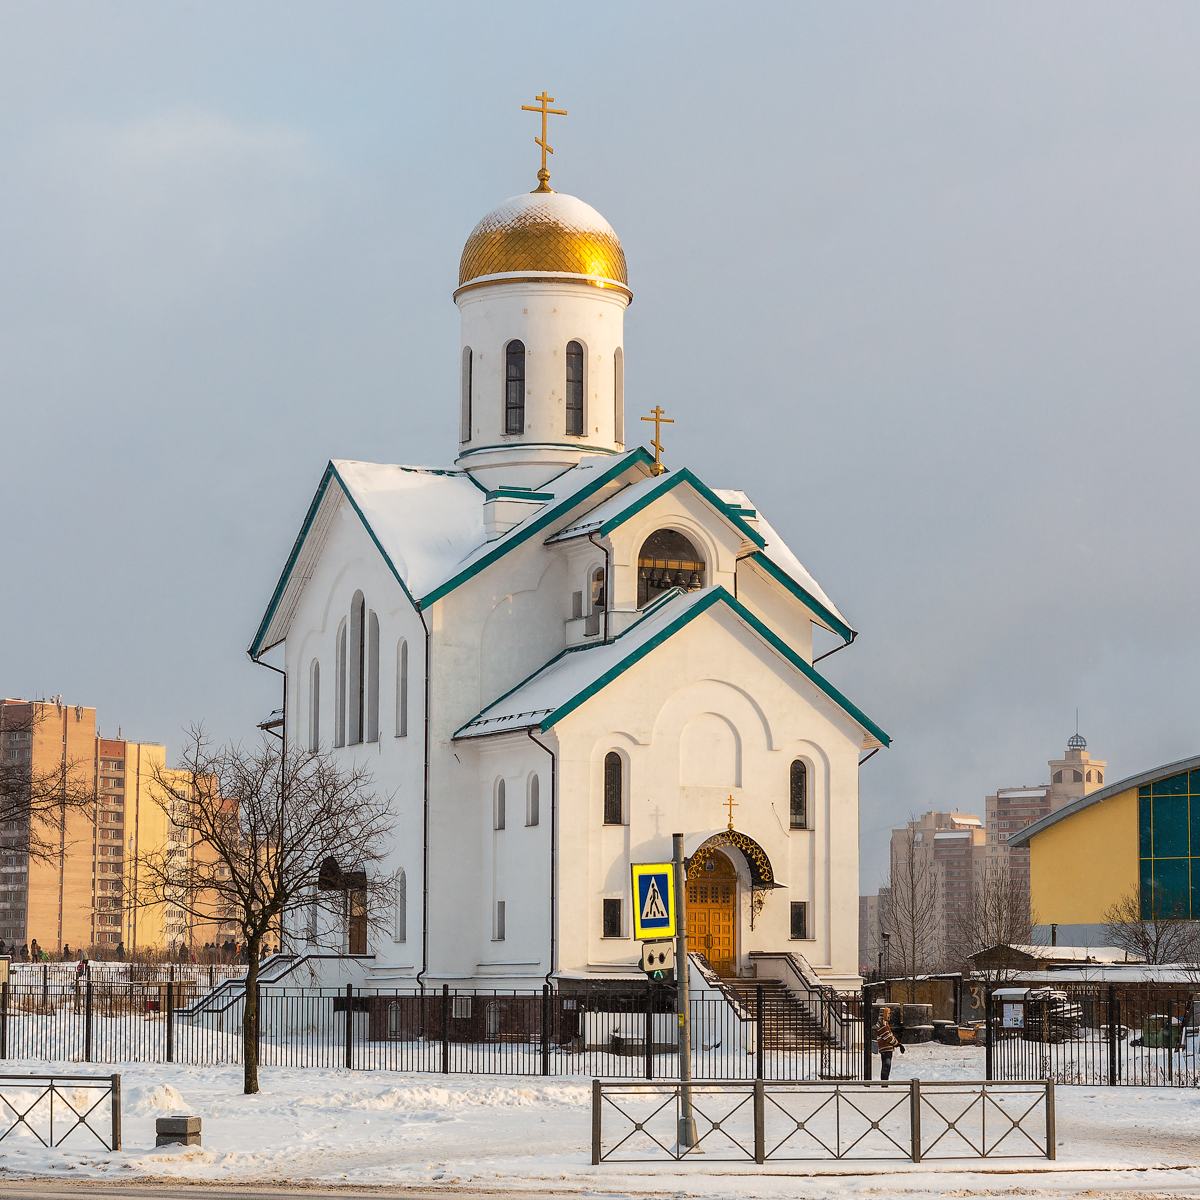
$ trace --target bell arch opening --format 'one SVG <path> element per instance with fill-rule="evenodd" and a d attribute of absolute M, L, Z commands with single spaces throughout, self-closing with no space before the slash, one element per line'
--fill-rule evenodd
<path fill-rule="evenodd" d="M 706 566 L 702 556 L 686 536 L 672 529 L 660 529 L 651 534 L 643 543 L 638 555 L 638 609 L 642 608 L 673 587 L 689 591 L 704 587 Z"/>

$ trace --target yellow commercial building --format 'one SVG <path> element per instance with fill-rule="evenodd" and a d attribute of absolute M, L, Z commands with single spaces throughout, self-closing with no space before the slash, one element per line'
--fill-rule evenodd
<path fill-rule="evenodd" d="M 1029 846 L 1031 899 L 1034 919 L 1038 926 L 1057 925 L 1060 944 L 1102 944 L 1106 913 L 1125 896 L 1137 895 L 1143 917 L 1179 917 L 1200 919 L 1200 756 L 1168 764 L 1124 779 L 1074 800 L 1010 837 L 1009 846 Z"/>

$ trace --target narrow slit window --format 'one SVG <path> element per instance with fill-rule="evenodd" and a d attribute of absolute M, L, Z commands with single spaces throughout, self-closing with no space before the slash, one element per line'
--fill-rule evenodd
<path fill-rule="evenodd" d="M 407 901 L 406 872 L 401 868 L 396 875 L 395 913 L 393 937 L 395 943 L 406 943 L 407 925 Z"/>
<path fill-rule="evenodd" d="M 494 830 L 505 830 L 506 789 L 505 781 L 501 779 L 496 783 L 494 809 Z"/>
<path fill-rule="evenodd" d="M 400 639 L 397 648 L 396 716 L 396 727 L 395 736 L 406 737 L 408 733 L 408 647 L 406 639 Z"/>
<path fill-rule="evenodd" d="M 540 783 L 538 774 L 533 774 L 530 779 L 529 786 L 527 816 L 526 825 L 530 827 L 539 825 L 540 819 Z"/>
<path fill-rule="evenodd" d="M 603 938 L 619 938 L 623 936 L 622 908 L 622 900 L 618 898 L 603 898 L 602 920 Z"/>
<path fill-rule="evenodd" d="M 566 434 L 570 436 L 584 436 L 584 352 L 581 344 L 575 340 L 567 343 L 566 354 Z"/>
<path fill-rule="evenodd" d="M 794 901 L 790 905 L 790 936 L 792 940 L 805 940 L 809 938 L 808 925 L 808 902 L 802 901 L 798 902 Z"/>
<path fill-rule="evenodd" d="M 624 792 L 623 767 L 621 756 L 615 752 L 609 752 L 606 756 L 604 766 L 604 825 L 621 825 L 623 821 L 623 796 Z"/>
<path fill-rule="evenodd" d="M 346 743 L 347 654 L 347 623 L 344 619 L 339 628 L 336 645 L 335 722 L 334 745 L 342 748 Z"/>
<path fill-rule="evenodd" d="M 525 396 L 526 354 L 523 342 L 517 340 L 509 343 L 506 349 L 505 412 L 505 434 L 519 434 L 524 432 L 525 420 Z"/>
<path fill-rule="evenodd" d="M 471 441 L 472 419 L 473 355 L 471 347 L 464 347 L 462 355 L 460 442 L 465 443 Z"/>
<path fill-rule="evenodd" d="M 314 754 L 320 750 L 320 665 L 318 659 L 313 659 L 310 667 L 309 748 Z"/>
<path fill-rule="evenodd" d="M 502 901 L 496 901 L 496 930 L 495 941 L 503 941 L 506 939 L 506 902 Z"/>
<path fill-rule="evenodd" d="M 360 591 L 355 593 L 351 604 L 348 647 L 349 655 L 348 704 L 348 740 L 350 744 L 362 743 L 364 734 L 366 630 L 364 594 Z"/>
<path fill-rule="evenodd" d="M 807 792 L 807 766 L 802 760 L 797 759 L 792 762 L 790 769 L 790 795 L 789 799 L 790 825 L 791 829 L 804 829 L 808 827 Z"/>
<path fill-rule="evenodd" d="M 619 346 L 614 352 L 614 440 L 617 444 L 624 445 L 625 440 L 624 419 L 623 370 L 623 349 Z"/>
<path fill-rule="evenodd" d="M 370 610 L 368 624 L 366 717 L 366 741 L 373 743 L 379 741 L 379 645 L 380 633 L 378 615 Z"/>

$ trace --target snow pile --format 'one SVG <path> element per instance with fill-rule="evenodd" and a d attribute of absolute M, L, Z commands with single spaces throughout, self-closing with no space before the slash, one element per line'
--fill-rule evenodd
<path fill-rule="evenodd" d="M 285 1182 L 428 1187 L 439 1184 L 481 1190 L 540 1190 L 558 1194 L 612 1192 L 730 1197 L 796 1197 L 801 1175 L 805 1197 L 1010 1194 L 1023 1189 L 1049 1195 L 1200 1192 L 1200 1151 L 1194 1135 L 1200 1099 L 1192 1089 L 1058 1088 L 1058 1163 L 1034 1159 L 914 1164 L 894 1162 L 749 1163 L 590 1164 L 590 1080 L 396 1074 L 265 1067 L 259 1096 L 242 1096 L 240 1067 L 201 1068 L 167 1064 L 123 1068 L 123 1151 L 107 1152 L 85 1131 L 76 1131 L 60 1149 L 47 1149 L 19 1128 L 6 1138 L 0 1177 L 42 1176 L 100 1180 L 174 1179 L 201 1182 Z M 924 1080 L 981 1078 L 981 1049 L 914 1046 L 896 1061 L 896 1078 L 916 1075 Z M 197 1114 L 203 1121 L 203 1147 L 155 1149 L 155 1118 L 172 1112 Z M 25 1061 L 7 1070 L 45 1072 L 62 1065 Z"/>

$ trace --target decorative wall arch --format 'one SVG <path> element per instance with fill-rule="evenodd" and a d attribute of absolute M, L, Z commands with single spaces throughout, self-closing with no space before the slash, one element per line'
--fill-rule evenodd
<path fill-rule="evenodd" d="M 688 874 L 702 866 L 714 852 L 727 848 L 734 848 L 741 852 L 749 867 L 752 888 L 759 890 L 772 889 L 785 886 L 777 882 L 769 856 L 757 841 L 735 829 L 729 829 L 710 836 L 684 862 Z"/>

